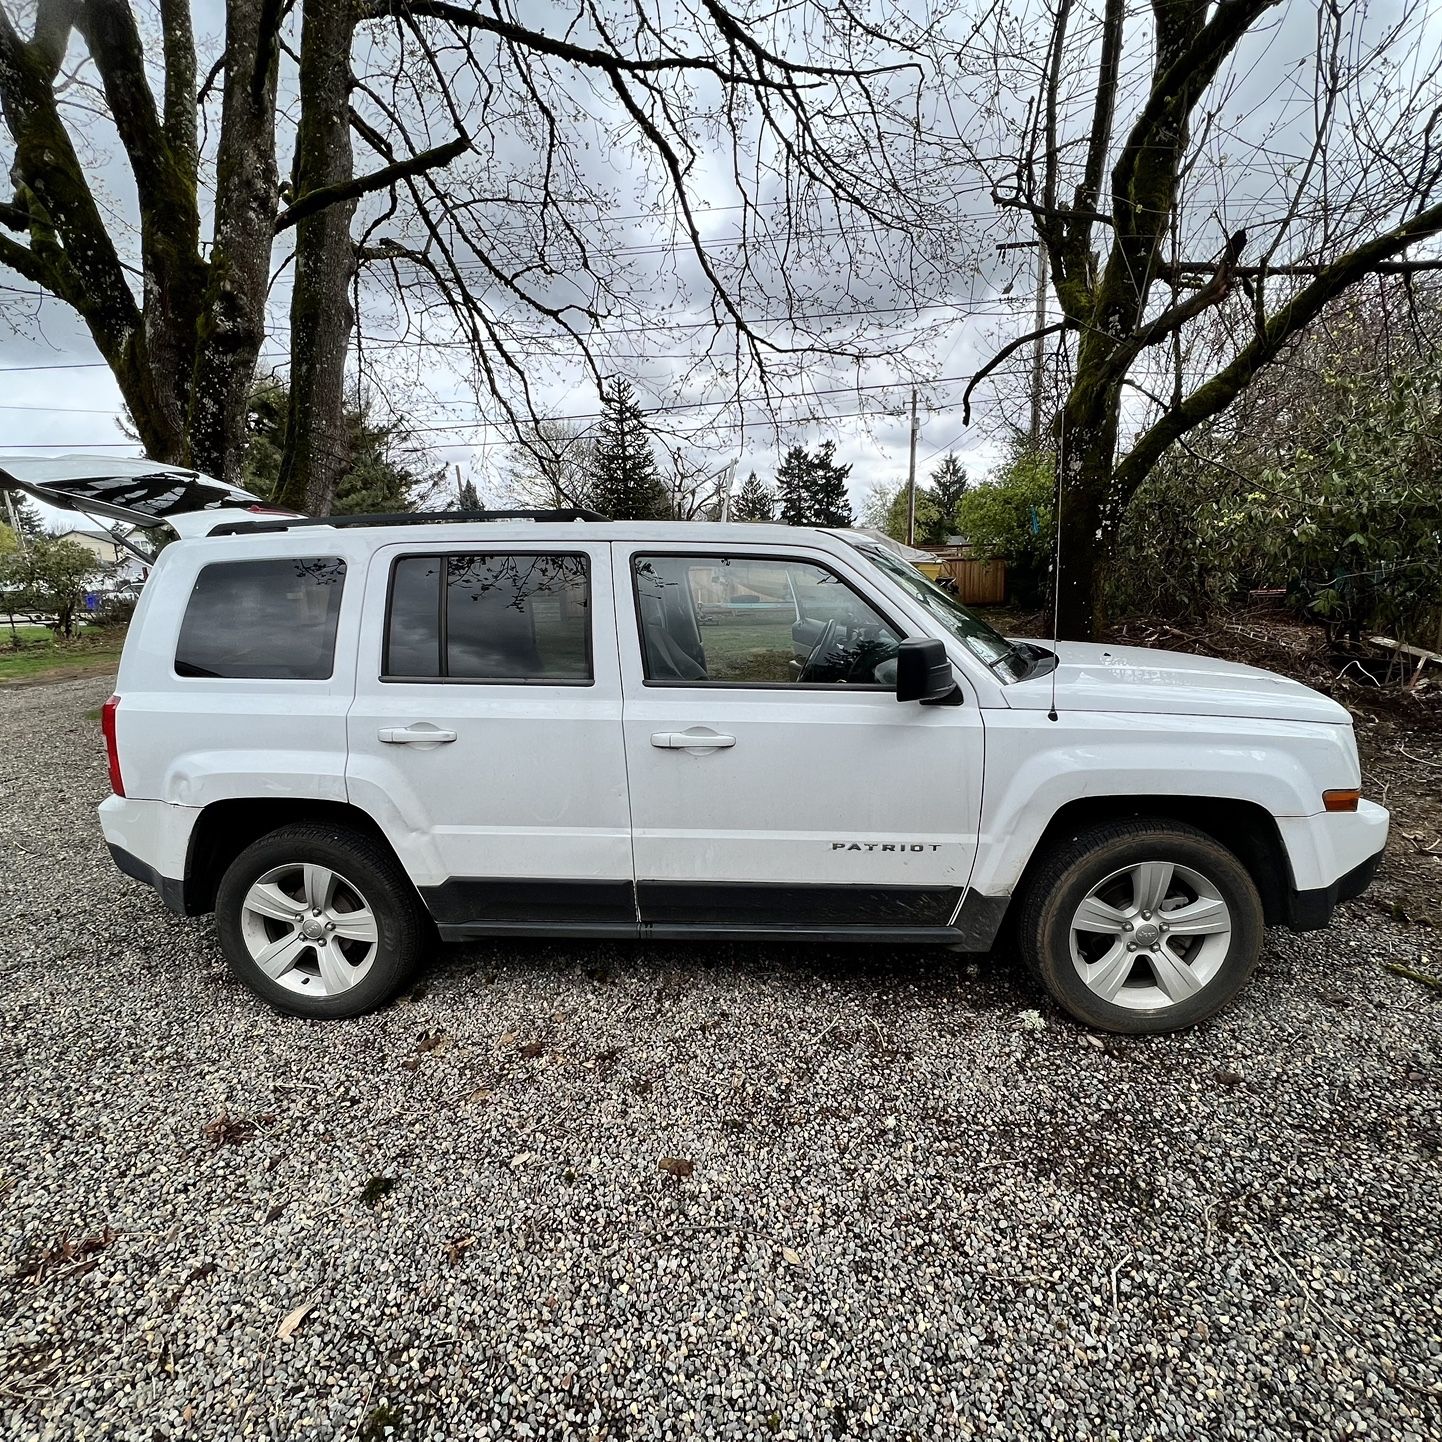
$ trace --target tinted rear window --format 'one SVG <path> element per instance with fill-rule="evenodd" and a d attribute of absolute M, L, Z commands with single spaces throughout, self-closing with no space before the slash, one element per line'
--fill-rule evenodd
<path fill-rule="evenodd" d="M 553 683 L 587 683 L 592 676 L 589 649 L 589 571 L 585 555 L 526 553 L 461 553 L 404 557 L 394 563 L 383 673 L 393 679 Z"/>
<path fill-rule="evenodd" d="M 205 566 L 197 576 L 181 628 L 175 663 L 177 675 L 193 677 L 316 680 L 329 678 L 333 670 L 337 625 L 346 567 L 339 557 L 307 557 L 218 563 Z"/>

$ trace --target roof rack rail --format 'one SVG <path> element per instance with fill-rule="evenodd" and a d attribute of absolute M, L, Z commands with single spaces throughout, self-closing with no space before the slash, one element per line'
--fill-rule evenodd
<path fill-rule="evenodd" d="M 522 519 L 543 522 L 605 521 L 609 518 L 597 512 L 581 508 L 561 509 L 462 510 L 439 512 L 381 513 L 226 522 L 212 529 L 210 536 L 264 534 L 309 527 L 349 528 L 439 524 L 459 522 L 487 522 Z"/>

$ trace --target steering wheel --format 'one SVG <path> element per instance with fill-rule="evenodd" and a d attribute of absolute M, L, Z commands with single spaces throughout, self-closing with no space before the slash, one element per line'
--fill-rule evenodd
<path fill-rule="evenodd" d="M 827 621 L 819 638 L 797 676 L 798 683 L 807 681 L 813 668 L 819 664 L 835 641 L 841 624 L 834 618 Z"/>

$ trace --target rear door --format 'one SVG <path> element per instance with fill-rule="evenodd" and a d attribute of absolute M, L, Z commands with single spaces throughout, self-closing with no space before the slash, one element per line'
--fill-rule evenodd
<path fill-rule="evenodd" d="M 552 933 L 636 932 L 636 921 L 609 548 L 606 544 L 482 542 L 440 545 L 418 540 L 380 547 L 369 562 L 355 697 L 348 720 L 350 799 L 381 821 L 446 934 L 494 934 L 538 925 Z"/>
<path fill-rule="evenodd" d="M 179 535 L 201 535 L 227 519 L 245 520 L 247 513 L 294 515 L 276 511 L 257 495 L 187 468 L 171 466 L 145 459 L 99 457 L 91 455 L 35 457 L 0 454 L 0 489 L 18 491 L 60 509 L 150 529 L 168 524 Z"/>
<path fill-rule="evenodd" d="M 658 930 L 798 930 L 812 934 L 929 931 L 956 923 L 977 848 L 984 736 L 974 693 L 955 706 L 924 706 L 895 700 L 895 654 L 899 641 L 921 631 L 899 619 L 862 567 L 827 555 L 740 546 L 707 552 L 636 544 L 614 547 L 638 904 L 643 924 Z"/>

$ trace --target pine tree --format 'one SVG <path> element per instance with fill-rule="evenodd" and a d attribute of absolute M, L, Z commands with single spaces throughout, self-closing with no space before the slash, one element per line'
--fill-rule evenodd
<path fill-rule="evenodd" d="M 618 378 L 603 397 L 603 410 L 593 458 L 593 479 L 589 491 L 589 505 L 612 520 L 643 520 L 671 518 L 670 496 L 657 467 L 643 415 L 628 381 Z"/>
<path fill-rule="evenodd" d="M 734 520 L 745 522 L 769 522 L 775 518 L 775 498 L 753 471 L 739 490 L 733 509 Z"/>
<path fill-rule="evenodd" d="M 791 447 L 777 473 L 777 491 L 781 505 L 781 518 L 786 524 L 835 527 L 850 527 L 854 522 L 846 485 L 851 467 L 837 465 L 834 459 L 835 443 L 827 440 L 813 456 L 803 447 Z"/>
<path fill-rule="evenodd" d="M 815 518 L 810 524 L 832 527 L 851 527 L 854 520 L 846 484 L 851 469 L 851 465 L 839 466 L 834 462 L 835 442 L 829 441 L 823 443 L 812 463 L 812 502 Z"/>
<path fill-rule="evenodd" d="M 423 472 L 413 439 L 399 423 L 375 418 L 368 403 L 346 406 L 348 464 L 338 483 L 332 507 L 332 514 L 380 514 L 413 512 L 428 498 L 444 472 Z M 286 440 L 289 394 L 286 379 L 278 374 L 259 378 L 252 388 L 247 419 L 247 443 L 242 465 L 241 485 L 268 499 L 276 492 Z"/>
<path fill-rule="evenodd" d="M 461 510 L 483 510 L 481 499 L 477 488 L 473 480 L 467 479 L 458 483 L 457 492 L 457 508 Z"/>
<path fill-rule="evenodd" d="M 938 544 L 944 543 L 948 535 L 955 533 L 957 526 L 957 512 L 962 498 L 969 490 L 969 480 L 965 467 L 954 453 L 949 452 L 931 475 L 931 497 L 935 512 L 935 520 L 925 539 Z"/>

